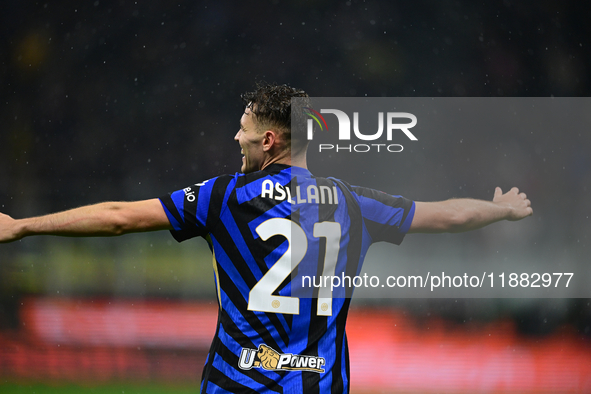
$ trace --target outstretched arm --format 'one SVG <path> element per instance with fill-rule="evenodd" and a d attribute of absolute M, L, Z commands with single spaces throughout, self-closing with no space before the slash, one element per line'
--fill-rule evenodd
<path fill-rule="evenodd" d="M 14 219 L 7 215 L 0 214 L 0 242 L 11 242 L 32 235 L 89 236 L 113 236 L 128 233 L 170 229 L 172 228 L 161 204 L 157 198 L 134 202 L 106 202 L 82 207 L 58 213 L 37 217 L 22 219 Z"/>
<path fill-rule="evenodd" d="M 429 233 L 452 232 L 462 232 L 477 229 L 501 220 L 509 220 L 514 221 L 522 219 L 533 214 L 531 204 L 524 192 L 519 194 L 519 190 L 515 187 L 503 195 L 501 188 L 497 187 L 492 201 L 469 199 L 454 199 L 438 202 L 416 202 L 414 218 L 408 233 Z"/>

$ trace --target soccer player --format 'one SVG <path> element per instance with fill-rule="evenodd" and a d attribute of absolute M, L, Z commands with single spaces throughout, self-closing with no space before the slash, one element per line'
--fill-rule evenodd
<path fill-rule="evenodd" d="M 399 244 L 408 232 L 458 232 L 476 229 L 501 220 L 518 220 L 533 214 L 527 195 L 514 188 L 505 194 L 497 187 L 492 200 L 456 199 L 438 202 L 418 202 L 366 188 L 352 186 L 338 179 L 314 177 L 307 169 L 306 160 L 307 139 L 291 133 L 291 97 L 307 97 L 305 92 L 287 86 L 259 85 L 256 91 L 242 95 L 246 105 L 235 139 L 242 148 L 241 174 L 224 175 L 198 183 L 160 198 L 134 202 L 107 202 L 40 217 L 17 220 L 0 213 L 0 242 L 9 242 L 31 235 L 46 234 L 68 236 L 101 236 L 169 229 L 178 242 L 199 236 L 206 238 L 212 251 L 219 309 L 217 330 L 203 371 L 201 393 L 349 393 L 349 363 L 345 327 L 350 299 L 344 293 L 334 294 L 325 288 L 314 289 L 314 294 L 299 293 L 293 275 L 358 275 L 365 255 L 372 242 L 383 241 Z"/>

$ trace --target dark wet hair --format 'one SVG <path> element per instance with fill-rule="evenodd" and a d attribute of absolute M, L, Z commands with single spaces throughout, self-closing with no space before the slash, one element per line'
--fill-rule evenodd
<path fill-rule="evenodd" d="M 275 128 L 279 131 L 285 134 L 288 141 L 292 142 L 291 125 L 292 125 L 291 112 L 291 98 L 309 98 L 308 94 L 303 90 L 294 88 L 287 85 L 278 85 L 261 82 L 257 84 L 255 91 L 242 94 L 241 97 L 245 104 L 255 115 L 255 124 L 258 127 L 268 127 Z"/>

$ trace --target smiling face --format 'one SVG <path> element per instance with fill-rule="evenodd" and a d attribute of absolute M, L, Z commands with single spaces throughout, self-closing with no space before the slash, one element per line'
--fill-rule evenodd
<path fill-rule="evenodd" d="M 265 160 L 265 152 L 263 146 L 263 141 L 265 137 L 265 133 L 259 130 L 256 126 L 253 119 L 254 115 L 248 107 L 245 111 L 240 120 L 240 128 L 234 138 L 241 145 L 243 155 L 242 160 L 241 172 L 248 173 L 261 170 L 263 167 Z"/>

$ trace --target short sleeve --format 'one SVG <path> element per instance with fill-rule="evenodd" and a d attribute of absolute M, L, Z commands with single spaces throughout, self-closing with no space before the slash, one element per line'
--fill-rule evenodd
<path fill-rule="evenodd" d="M 170 193 L 160 198 L 162 204 L 165 212 L 173 228 L 171 233 L 175 239 L 179 242 L 195 237 L 200 236 L 205 237 L 209 231 L 209 227 L 219 218 L 219 213 L 215 212 L 217 197 L 218 193 L 216 185 L 217 178 L 213 178 Z"/>
<path fill-rule="evenodd" d="M 363 219 L 366 227 L 374 243 L 382 241 L 396 244 L 400 244 L 408 231 L 414 217 L 415 205 L 414 201 L 408 199 L 401 196 L 391 195 L 372 189 L 360 187 L 353 187 L 353 191 L 357 196 Z"/>

